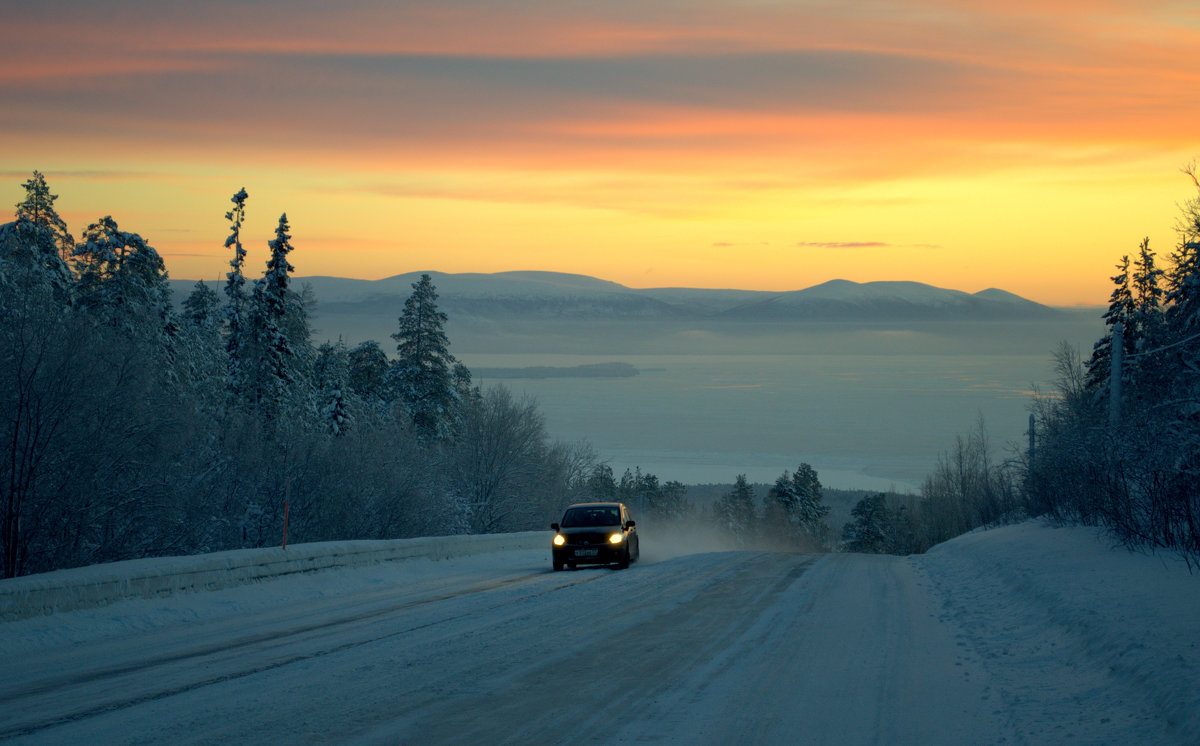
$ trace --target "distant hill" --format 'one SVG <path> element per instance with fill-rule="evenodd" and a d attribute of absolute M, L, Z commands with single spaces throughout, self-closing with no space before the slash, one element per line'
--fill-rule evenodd
<path fill-rule="evenodd" d="M 856 282 L 835 280 L 804 289 L 787 292 L 686 288 L 635 289 L 589 276 L 548 272 L 526 271 L 489 274 L 429 272 L 439 295 L 439 308 L 453 317 L 490 322 L 510 320 L 675 320 L 756 322 L 801 321 L 879 323 L 947 321 L 1048 320 L 1059 318 L 1062 312 L 1002 290 L 990 289 L 973 294 L 912 282 Z M 320 314 L 397 318 L 421 271 L 373 281 L 319 276 L 294 278 L 295 286 L 310 284 L 315 294 Z M 194 280 L 173 280 L 176 303 L 191 292 Z M 219 293 L 220 282 L 210 283 Z"/>
<path fill-rule="evenodd" d="M 770 297 L 735 306 L 722 312 L 720 317 L 745 321 L 811 320 L 816 321 L 963 321 L 1026 320 L 1057 317 L 1061 312 L 1004 291 L 991 289 L 974 294 L 917 283 L 896 281 L 857 283 L 844 280 L 834 280 L 807 289 L 774 294 Z"/>

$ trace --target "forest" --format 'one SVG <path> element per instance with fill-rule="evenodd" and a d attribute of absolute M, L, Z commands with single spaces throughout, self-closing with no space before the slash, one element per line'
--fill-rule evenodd
<path fill-rule="evenodd" d="M 249 200 L 244 188 L 233 195 L 227 212 L 229 267 L 221 294 L 200 283 L 178 304 L 171 297 L 164 260 L 147 241 L 106 215 L 88 226 L 77 241 L 57 212 L 44 175 L 34 171 L 12 221 L 0 227 L 0 412 L 3 577 L 131 558 L 196 553 L 290 542 L 498 532 L 543 528 L 565 504 L 582 499 L 621 499 L 653 521 L 701 523 L 723 533 L 733 546 L 913 553 L 978 526 L 1032 515 L 1107 527 L 1129 545 L 1171 548 L 1195 560 L 1200 552 L 1200 197 L 1182 206 L 1176 248 L 1162 268 L 1146 240 L 1117 266 L 1105 333 L 1086 360 L 1066 346 L 1057 356 L 1057 389 L 1033 398 L 1028 449 L 996 463 L 984 427 L 955 441 L 917 495 L 865 495 L 835 542 L 817 473 L 805 463 L 782 475 L 761 500 L 743 476 L 708 508 L 695 510 L 684 485 L 635 470 L 618 478 L 587 444 L 552 439 L 534 402 L 499 386 L 483 390 L 451 352 L 436 290 L 427 274 L 413 285 L 389 344 L 314 343 L 310 320 L 316 301 L 309 289 L 293 287 L 292 238 L 286 214 L 280 216 L 263 274 L 251 278 L 241 232 Z"/>
<path fill-rule="evenodd" d="M 0 227 L 0 436 L 3 440 L 3 573 L 5 577 L 113 560 L 280 544 L 286 516 L 290 542 L 508 531 L 540 526 L 576 491 L 597 460 L 586 446 L 552 441 L 534 404 L 498 387 L 483 391 L 471 385 L 470 372 L 451 355 L 429 276 L 416 283 L 397 324 L 393 356 L 380 343 L 313 345 L 310 328 L 311 294 L 292 285 L 292 240 L 286 215 L 280 217 L 263 274 L 250 279 L 241 232 L 249 197 L 243 189 L 233 195 L 228 213 L 230 262 L 222 297 L 201 283 L 177 307 L 171 300 L 163 258 L 139 234 L 123 230 L 107 215 L 86 228 L 77 242 L 53 207 L 55 199 L 41 173 L 33 173 L 13 221 Z"/>

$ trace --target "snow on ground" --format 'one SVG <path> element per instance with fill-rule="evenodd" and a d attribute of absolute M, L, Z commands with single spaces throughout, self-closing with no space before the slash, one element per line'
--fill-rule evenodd
<path fill-rule="evenodd" d="M 1158 743 L 1166 732 L 1167 742 L 1200 744 L 1200 573 L 1191 573 L 1179 557 L 1169 554 L 1140 554 L 1116 547 L 1101 531 L 1082 527 L 1055 528 L 1033 521 L 960 536 L 910 560 L 926 573 L 946 602 L 941 615 L 963 629 L 964 641 L 980 655 L 1022 736 L 1032 743 Z"/>
<path fill-rule="evenodd" d="M 291 575 L 215 591 L 186 592 L 158 598 L 126 600 L 104 606 L 4 623 L 0 628 L 0 661 L 15 653 L 26 653 L 33 649 L 77 645 L 101 639 L 142 633 L 169 627 L 201 624 L 239 616 L 250 617 L 276 608 L 337 605 L 341 599 L 393 591 L 399 583 L 411 592 L 448 591 L 496 580 L 498 563 L 493 555 L 483 554 L 439 560 L 419 558 L 369 565 L 324 570 L 317 573 Z M 549 550 L 505 552 L 503 566 L 537 570 L 549 564 Z M 196 562 L 193 557 L 161 558 L 165 565 L 186 573 Z M 157 561 L 146 559 L 120 565 L 130 567 L 132 572 L 144 572 L 143 564 Z M 110 578 L 117 564 L 95 566 L 94 571 Z M 79 568 L 70 572 L 86 575 L 93 568 Z"/>
<path fill-rule="evenodd" d="M 1176 557 L 1135 554 L 1113 546 L 1094 530 L 1029 522 L 961 536 L 920 556 L 792 555 L 755 552 L 687 552 L 688 545 L 645 534 L 645 560 L 624 571 L 549 572 L 549 551 L 512 551 L 439 561 L 417 559 L 293 576 L 234 588 L 128 602 L 0 624 L 0 735 L 31 743 L 94 741 L 129 743 L 328 742 L 391 743 L 505 742 L 823 743 L 1200 744 L 1200 581 Z"/>

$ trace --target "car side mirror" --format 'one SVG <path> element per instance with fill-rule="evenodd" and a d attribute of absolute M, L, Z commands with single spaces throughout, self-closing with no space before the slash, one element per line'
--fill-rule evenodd
<path fill-rule="evenodd" d="M 558 523 L 552 523 L 551 526 L 552 530 L 556 531 L 556 532 L 560 530 L 560 527 Z"/>
<path fill-rule="evenodd" d="M 631 520 L 630 520 L 626 522 L 625 527 L 626 529 L 630 529 L 635 527 L 636 525 L 635 521 Z"/>

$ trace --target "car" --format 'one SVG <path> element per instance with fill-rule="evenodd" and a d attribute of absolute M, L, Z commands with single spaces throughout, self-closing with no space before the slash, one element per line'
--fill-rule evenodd
<path fill-rule="evenodd" d="M 563 570 L 564 566 L 574 570 L 578 565 L 613 564 L 625 569 L 640 556 L 640 548 L 636 525 L 625 505 L 619 502 L 588 502 L 570 505 L 566 508 L 560 523 L 552 523 L 551 527 L 555 532 L 552 545 L 552 564 L 555 571 Z"/>

